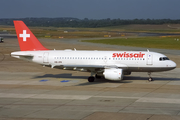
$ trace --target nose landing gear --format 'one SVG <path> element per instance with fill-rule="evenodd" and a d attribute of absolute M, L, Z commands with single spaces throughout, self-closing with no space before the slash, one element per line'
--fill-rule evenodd
<path fill-rule="evenodd" d="M 149 77 L 148 81 L 150 82 L 154 80 L 153 79 L 151 76 L 151 72 L 148 72 Z"/>

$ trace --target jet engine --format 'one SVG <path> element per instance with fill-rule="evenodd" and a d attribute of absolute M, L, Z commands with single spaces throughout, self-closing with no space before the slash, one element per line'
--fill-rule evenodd
<path fill-rule="evenodd" d="M 106 79 L 111 80 L 116 80 L 114 81 L 118 80 L 122 80 L 123 78 L 123 70 L 121 69 L 114 68 L 110 68 L 108 69 L 104 69 L 104 70 L 103 74 Z"/>

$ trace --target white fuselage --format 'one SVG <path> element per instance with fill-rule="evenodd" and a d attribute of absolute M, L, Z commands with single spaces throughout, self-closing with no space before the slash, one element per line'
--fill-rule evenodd
<path fill-rule="evenodd" d="M 97 72 L 102 70 L 100 69 L 109 68 L 119 68 L 123 69 L 124 72 L 149 72 L 164 71 L 173 69 L 176 67 L 176 63 L 168 59 L 165 55 L 158 53 L 154 52 L 142 51 L 91 51 L 61 50 L 49 50 L 47 51 L 23 51 L 15 52 L 11 53 L 12 56 L 18 58 L 34 62 L 40 64 L 50 66 L 53 68 L 59 68 L 73 70 L 87 71 L 92 72 Z"/>

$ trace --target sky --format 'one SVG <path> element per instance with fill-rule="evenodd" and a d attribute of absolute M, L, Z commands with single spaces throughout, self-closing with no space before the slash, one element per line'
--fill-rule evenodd
<path fill-rule="evenodd" d="M 115 19 L 121 18 L 120 19 L 154 19 L 180 19 L 180 0 L 1 0 L 0 3 L 1 4 L 0 9 L 0 18 L 17 18 L 36 17 L 40 18 L 41 17 L 47 17 L 51 18 L 62 17 L 70 17 L 82 19 L 86 18 L 91 19 L 104 19 L 108 18 Z"/>

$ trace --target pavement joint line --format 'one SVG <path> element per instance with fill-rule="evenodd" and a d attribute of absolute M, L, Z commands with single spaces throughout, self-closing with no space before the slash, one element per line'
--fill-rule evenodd
<path fill-rule="evenodd" d="M 146 94 L 140 97 L 143 98 L 148 95 L 159 89 L 163 86 L 167 84 L 169 81 L 167 83 L 163 84 L 159 87 L 154 89 Z"/>
<path fill-rule="evenodd" d="M 122 111 L 128 107 L 129 107 L 134 103 L 137 101 L 134 101 L 124 107 L 118 111 L 118 113 Z"/>
<path fill-rule="evenodd" d="M 97 113 L 95 111 L 90 114 L 86 116 L 85 116 L 79 120 L 83 120 L 89 116 L 94 115 L 92 114 Z"/>
<path fill-rule="evenodd" d="M 177 115 L 180 115 L 180 109 L 179 112 L 178 111 Z"/>
<path fill-rule="evenodd" d="M 115 98 L 119 99 L 123 98 L 127 99 L 125 98 L 130 99 L 139 99 L 141 97 L 125 97 L 113 96 L 92 96 L 94 97 L 107 98 Z"/>
<path fill-rule="evenodd" d="M 49 94 L 51 95 L 45 94 L 17 94 L 9 93 L 11 94 L 5 93 L 0 93 L 0 98 L 17 98 L 28 99 L 26 98 L 35 99 L 59 99 L 76 100 L 86 100 L 94 97 L 98 98 L 96 97 L 102 98 L 123 99 L 138 99 L 133 102 L 137 102 L 154 103 L 163 103 L 180 104 L 180 100 L 179 99 L 175 99 L 161 98 L 156 98 L 140 97 L 126 97 L 110 96 L 101 96 L 85 95 L 55 95 Z"/>
<path fill-rule="evenodd" d="M 65 103 L 61 104 L 51 110 L 56 109 L 63 106 L 67 106 L 67 104 L 74 101 L 74 99 L 69 101 L 68 101 Z"/>
<path fill-rule="evenodd" d="M 153 113 L 148 119 L 147 117 L 147 120 L 151 119 L 154 115 Z"/>
<path fill-rule="evenodd" d="M 95 107 L 93 106 L 98 107 L 96 106 L 101 107 L 108 107 L 112 108 L 112 107 L 116 108 L 123 107 L 127 107 L 127 106 L 123 105 L 93 105 L 85 104 L 81 105 L 73 104 L 69 104 L 65 103 L 67 104 L 59 104 L 60 107 L 63 106 L 74 106 L 89 107 Z M 45 107 L 49 106 L 47 107 L 52 106 L 57 106 L 58 104 L 0 104 L 0 105 L 13 106 L 25 106 L 29 105 L 37 107 L 35 106 L 45 106 L 43 107 L 47 106 Z M 151 107 L 147 107 L 150 108 L 166 108 L 175 110 L 179 110 L 179 108 L 175 107 L 165 107 L 153 106 Z M 133 106 L 128 106 L 129 108 L 148 108 L 145 106 L 141 106 L 131 105 Z M 73 99 L 72 101 L 68 101 L 70 102 L 74 101 Z"/>
<path fill-rule="evenodd" d="M 42 110 L 37 110 L 35 111 L 30 112 L 32 113 L 28 113 L 25 115 L 23 116 L 26 117 L 27 116 L 35 113 L 40 111 Z"/>
<path fill-rule="evenodd" d="M 99 90 L 101 92 L 94 95 L 92 97 L 96 97 L 98 95 L 101 94 L 107 91 L 103 91 L 103 89 L 106 89 L 109 88 L 109 89 L 113 89 L 113 88 L 106 87 L 101 89 L 101 90 Z M 102 90 L 102 91 L 101 91 Z"/>
<path fill-rule="evenodd" d="M 0 98 L 22 98 L 26 99 L 24 98 L 39 99 L 69 99 L 82 100 L 86 100 L 92 97 L 91 95 L 55 95 L 49 94 L 51 95 L 45 94 L 21 94 L 9 93 L 11 94 L 4 93 L 0 93 Z"/>
<path fill-rule="evenodd" d="M 180 104 L 180 100 L 178 99 L 174 99 L 160 98 L 149 98 L 145 97 L 147 98 L 140 98 L 137 100 L 136 101 L 136 102 L 140 102 L 151 103 L 169 103 L 174 104 L 172 103 L 176 104 Z"/>

